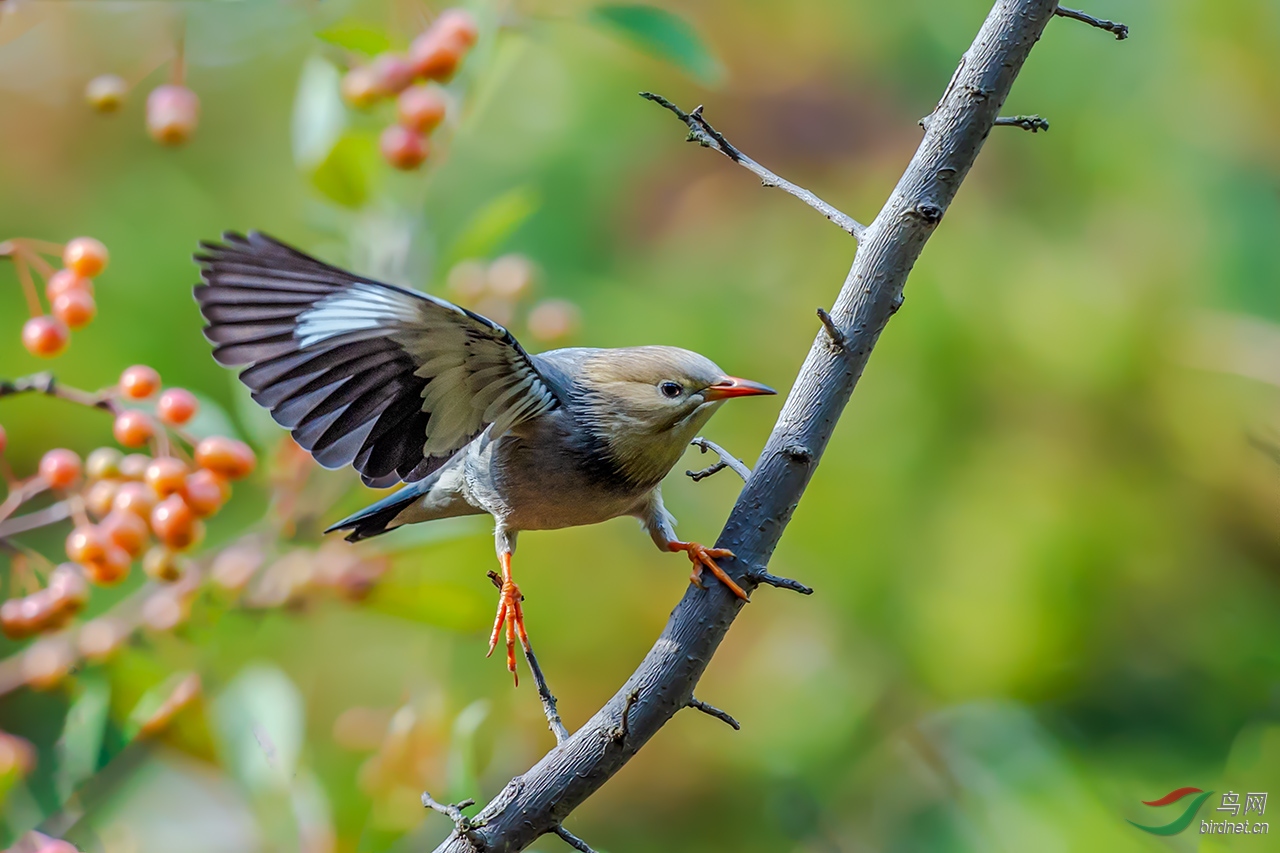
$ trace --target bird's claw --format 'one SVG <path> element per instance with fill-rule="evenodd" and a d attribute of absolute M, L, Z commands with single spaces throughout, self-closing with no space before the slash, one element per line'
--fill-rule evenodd
<path fill-rule="evenodd" d="M 521 602 L 523 597 L 516 583 L 508 578 L 501 581 L 499 603 L 490 639 L 487 656 L 491 656 L 496 647 L 505 624 L 507 660 L 507 668 L 512 674 L 516 687 L 519 682 L 516 666 L 515 646 L 517 634 L 524 649 L 529 649 L 528 635 L 525 628 Z"/>
<path fill-rule="evenodd" d="M 673 542 L 668 545 L 672 551 L 684 551 L 694 566 L 689 581 L 700 588 L 704 588 L 701 577 L 704 568 L 708 570 L 738 597 L 748 601 L 747 593 L 722 570 L 714 560 L 721 558 L 732 558 L 736 556 L 729 549 L 717 548 L 708 548 L 696 542 Z"/>

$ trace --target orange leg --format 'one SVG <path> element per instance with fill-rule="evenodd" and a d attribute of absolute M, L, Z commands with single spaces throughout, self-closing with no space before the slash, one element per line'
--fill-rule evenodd
<path fill-rule="evenodd" d="M 695 542 L 683 542 L 676 540 L 668 543 L 667 548 L 672 551 L 682 551 L 687 554 L 693 565 L 690 581 L 697 586 L 702 587 L 701 576 L 703 569 L 706 568 L 738 597 L 744 600 L 748 599 L 747 593 L 723 571 L 715 561 L 716 558 L 735 557 L 729 549 L 707 548 Z"/>
<path fill-rule="evenodd" d="M 517 635 L 525 652 L 530 650 L 529 639 L 525 627 L 521 602 L 523 598 L 519 589 L 512 578 L 511 565 L 511 553 L 500 554 L 502 571 L 500 585 L 500 599 L 494 624 L 491 634 L 487 656 L 492 654 L 503 631 L 504 623 L 506 631 L 507 666 L 518 687 L 518 675 L 516 671 L 515 643 Z"/>

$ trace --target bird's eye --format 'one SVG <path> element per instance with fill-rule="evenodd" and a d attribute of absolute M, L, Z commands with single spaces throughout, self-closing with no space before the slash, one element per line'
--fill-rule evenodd
<path fill-rule="evenodd" d="M 679 397 L 683 392 L 683 388 L 679 383 L 672 381 L 665 381 L 659 384 L 659 391 L 666 397 L 672 399 Z"/>

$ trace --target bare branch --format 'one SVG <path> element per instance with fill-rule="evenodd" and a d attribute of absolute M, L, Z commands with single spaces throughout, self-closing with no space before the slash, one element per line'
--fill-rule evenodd
<path fill-rule="evenodd" d="M 1014 126 L 1034 133 L 1041 130 L 1047 132 L 1049 128 L 1049 121 L 1037 115 L 1019 115 L 1008 117 L 1000 117 L 995 120 L 995 126 Z"/>
<path fill-rule="evenodd" d="M 581 853 L 597 853 L 586 842 L 572 833 L 561 825 L 557 825 L 552 831 L 570 846 Z"/>
<path fill-rule="evenodd" d="M 553 734 L 558 745 L 568 739 L 569 733 L 559 714 L 557 700 L 550 690 L 542 670 L 531 645 L 526 645 L 524 649 L 525 657 L 535 681 L 539 696 L 550 730 Z M 502 581 L 497 572 L 491 570 L 486 574 L 497 589 L 502 590 Z"/>
<path fill-rule="evenodd" d="M 823 200 L 810 191 L 782 178 L 749 157 L 734 146 L 702 116 L 703 106 L 698 106 L 690 113 L 686 113 L 666 98 L 650 92 L 641 92 L 641 97 L 652 101 L 669 110 L 690 128 L 688 140 L 720 152 L 734 162 L 748 169 L 760 178 L 763 186 L 781 189 L 804 202 L 849 234 L 860 240 L 865 227 L 849 216 Z"/>
<path fill-rule="evenodd" d="M 727 724 L 735 730 L 741 730 L 741 725 L 737 720 L 726 712 L 716 707 L 699 700 L 696 697 L 690 696 L 687 706 L 719 719 Z"/>
<path fill-rule="evenodd" d="M 817 335 L 754 472 L 749 477 L 716 544 L 737 555 L 719 562 L 726 572 L 749 591 L 771 580 L 756 567 L 766 566 L 806 488 L 886 322 L 897 309 L 908 274 L 972 166 L 1030 52 L 1057 9 L 1056 0 L 997 0 L 928 123 L 923 139 L 908 168 L 875 220 L 860 233 L 858 251 L 830 314 L 835 328 L 846 330 L 846 346 L 833 349 L 825 329 Z M 689 586 L 653 648 L 618 692 L 571 737 L 506 786 L 479 814 L 487 822 L 466 836 L 455 832 L 436 853 L 516 853 L 556 828 L 577 807 L 603 785 L 679 710 L 688 706 L 698 682 L 744 602 L 720 584 L 701 589 Z M 654 97 L 688 124 L 693 139 L 742 163 L 742 155 L 713 133 L 699 115 L 685 114 Z"/>
<path fill-rule="evenodd" d="M 59 384 L 51 372 L 43 372 L 12 380 L 0 380 L 0 398 L 25 393 L 33 392 L 55 397 L 79 404 L 115 413 L 118 407 L 108 394 L 92 394 Z"/>
<path fill-rule="evenodd" d="M 1124 24 L 1092 16 L 1080 11 L 1062 7 L 1058 7 L 1055 11 L 1055 15 L 1077 20 L 1115 34 L 1117 40 L 1123 40 L 1127 38 L 1129 33 L 1128 26 Z"/>
<path fill-rule="evenodd" d="M 423 791 L 421 800 L 424 807 L 431 809 L 448 817 L 455 824 L 455 836 L 469 839 L 473 830 L 483 825 L 483 821 L 470 818 L 463 814 L 462 809 L 475 805 L 475 800 L 468 798 L 456 804 L 442 804 L 433 799 L 429 792 Z"/>
<path fill-rule="evenodd" d="M 718 445 L 703 437 L 696 437 L 689 443 L 705 453 L 709 450 L 716 453 L 719 459 L 716 463 L 700 471 L 695 472 L 690 469 L 685 474 L 697 482 L 727 468 L 733 471 L 745 482 L 751 476 L 751 470 L 742 462 Z"/>

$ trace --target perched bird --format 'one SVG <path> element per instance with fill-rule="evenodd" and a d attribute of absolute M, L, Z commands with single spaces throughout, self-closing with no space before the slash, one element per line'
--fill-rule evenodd
<path fill-rule="evenodd" d="M 765 385 L 729 376 L 703 355 L 664 345 L 611 349 L 567 348 L 531 355 L 499 324 L 441 299 L 365 278 L 322 262 L 264 234 L 225 234 L 222 242 L 205 242 L 196 256 L 204 282 L 194 289 L 218 363 L 246 367 L 239 375 L 257 401 L 325 468 L 353 465 L 368 486 L 383 488 L 404 482 L 400 490 L 332 526 L 356 542 L 406 524 L 481 513 L 493 515 L 501 579 L 499 603 L 488 649 L 491 655 L 505 626 L 508 669 L 515 674 L 515 638 L 528 650 L 519 588 L 512 577 L 511 559 L 519 532 L 592 524 L 621 516 L 636 516 L 661 550 L 686 552 L 693 564 L 692 581 L 699 585 L 704 567 L 741 598 L 746 594 L 714 561 L 731 553 L 678 539 L 659 486 L 701 427 L 727 398 L 776 393 Z"/>

